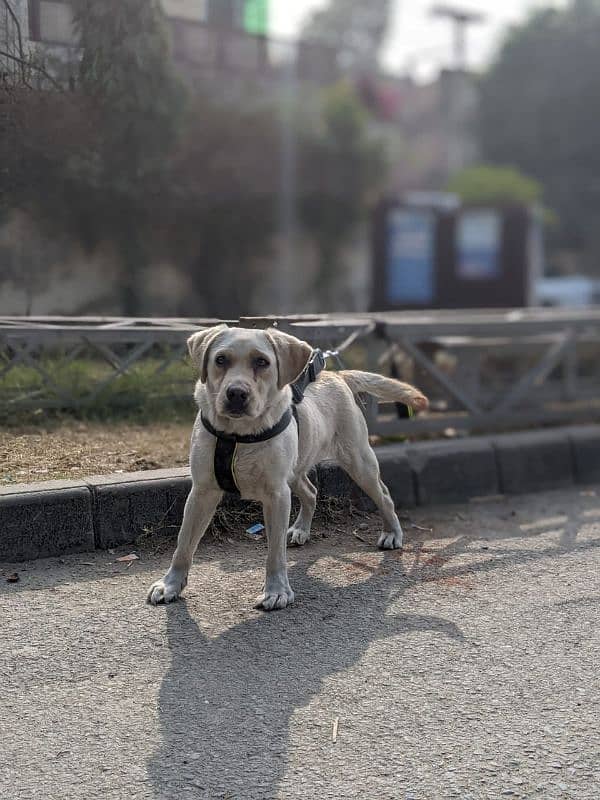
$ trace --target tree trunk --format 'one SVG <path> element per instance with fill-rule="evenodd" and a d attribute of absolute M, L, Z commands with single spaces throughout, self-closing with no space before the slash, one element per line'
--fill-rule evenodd
<path fill-rule="evenodd" d="M 124 316 L 133 317 L 139 316 L 142 305 L 141 299 L 142 291 L 141 282 L 142 278 L 143 250 L 139 239 L 139 235 L 135 229 L 134 223 L 122 233 L 120 240 L 121 269 L 119 285 L 121 312 Z"/>

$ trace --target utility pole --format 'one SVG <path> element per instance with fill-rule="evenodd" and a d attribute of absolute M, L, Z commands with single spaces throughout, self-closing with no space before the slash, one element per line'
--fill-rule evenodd
<path fill-rule="evenodd" d="M 484 14 L 477 12 L 468 11 L 454 6 L 441 4 L 433 7 L 431 11 L 432 15 L 445 18 L 449 20 L 453 23 L 454 33 L 454 53 L 455 69 L 459 70 L 466 71 L 468 65 L 467 54 L 467 30 L 469 25 L 484 23 L 486 18 Z"/>
<path fill-rule="evenodd" d="M 467 166 L 475 160 L 477 149 L 472 131 L 477 106 L 476 93 L 472 75 L 468 72 L 467 39 L 468 26 L 484 22 L 486 16 L 477 12 L 465 10 L 450 4 L 440 4 L 433 7 L 431 11 L 433 15 L 447 19 L 452 23 L 454 32 L 454 64 L 452 69 L 441 71 L 440 84 L 442 97 L 441 114 L 441 123 L 446 152 L 446 171 L 449 176 Z"/>
<path fill-rule="evenodd" d="M 288 314 L 292 312 L 293 286 L 296 268 L 297 226 L 297 172 L 298 146 L 296 130 L 296 113 L 298 101 L 298 49 L 297 44 L 282 68 L 281 73 L 282 82 L 279 89 L 280 95 L 280 177 L 279 210 L 280 233 L 282 245 L 282 255 L 276 281 L 276 311 L 280 314 Z"/>

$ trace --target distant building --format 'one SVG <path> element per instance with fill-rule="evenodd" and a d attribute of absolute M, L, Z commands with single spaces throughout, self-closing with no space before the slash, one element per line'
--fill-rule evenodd
<path fill-rule="evenodd" d="M 442 189 L 450 175 L 477 161 L 478 153 L 476 132 L 477 92 L 475 76 L 463 70 L 444 70 L 434 82 L 424 85 L 418 84 L 408 77 L 384 76 L 365 69 L 349 72 L 342 70 L 340 54 L 336 48 L 323 42 L 305 41 L 295 42 L 276 40 L 268 37 L 269 0 L 161 0 L 170 29 L 176 66 L 191 85 L 202 78 L 219 77 L 221 91 L 225 75 L 234 85 L 238 78 L 246 82 L 254 76 L 262 86 L 289 78 L 289 64 L 294 63 L 294 77 L 302 81 L 326 86 L 344 76 L 356 82 L 367 105 L 385 134 L 407 144 L 407 154 L 400 147 L 393 188 L 400 192 L 412 189 Z M 18 9 L 23 39 L 43 44 L 59 59 L 71 57 L 77 45 L 73 30 L 71 5 L 63 0 L 13 0 Z M 14 31 L 8 18 L 4 26 L 4 50 L 14 45 Z"/>
<path fill-rule="evenodd" d="M 186 78 L 194 79 L 199 75 L 228 72 L 249 77 L 253 75 L 261 79 L 276 78 L 280 76 L 282 63 L 295 58 L 299 79 L 327 84 L 340 76 L 335 50 L 323 44 L 306 42 L 296 43 L 268 38 L 269 0 L 161 0 L 171 32 L 175 64 Z M 57 56 L 68 56 L 77 45 L 73 27 L 71 5 L 63 0 L 21 0 L 25 10 L 22 28 L 24 37 L 32 42 L 43 44 Z"/>
<path fill-rule="evenodd" d="M 464 71 L 444 70 L 436 80 L 426 84 L 419 84 L 409 77 L 397 78 L 379 75 L 365 76 L 358 82 L 363 98 L 375 117 L 386 127 L 394 127 L 406 146 L 404 156 L 398 159 L 397 171 L 392 188 L 400 193 L 416 189 L 438 190 L 446 185 L 449 176 L 477 162 L 479 155 L 477 132 L 478 95 L 475 75 Z"/>
<path fill-rule="evenodd" d="M 167 18 L 175 20 L 185 20 L 192 23 L 206 23 L 212 26 L 247 32 L 256 35 L 266 35 L 268 29 L 269 7 L 269 0 L 161 0 Z M 28 4 L 30 36 L 32 40 L 53 44 L 73 44 L 72 15 L 70 3 L 62 0 L 26 0 L 21 0 L 24 6 Z"/>

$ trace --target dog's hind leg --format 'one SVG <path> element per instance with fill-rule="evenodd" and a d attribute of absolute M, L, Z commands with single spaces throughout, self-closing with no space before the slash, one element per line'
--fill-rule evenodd
<path fill-rule="evenodd" d="M 187 579 L 195 551 L 211 520 L 222 495 L 221 491 L 202 491 L 193 487 L 186 501 L 182 525 L 178 537 L 177 546 L 172 559 L 170 567 L 165 576 L 150 587 L 147 598 L 148 602 L 154 605 L 161 603 L 167 603 L 177 599 L 187 583 Z"/>
<path fill-rule="evenodd" d="M 338 459 L 340 465 L 354 481 L 373 501 L 377 507 L 384 521 L 384 530 L 378 541 L 378 548 L 383 549 L 398 549 L 402 547 L 403 539 L 403 532 L 395 510 L 393 501 L 387 488 L 380 477 L 379 466 L 376 455 L 367 442 L 363 447 L 352 451 L 348 451 L 339 454 Z"/>
<path fill-rule="evenodd" d="M 289 528 L 288 533 L 291 544 L 300 546 L 306 543 L 310 537 L 311 526 L 316 506 L 317 498 L 317 489 L 306 474 L 299 477 L 292 485 L 292 491 L 300 499 L 300 511 L 292 527 Z"/>

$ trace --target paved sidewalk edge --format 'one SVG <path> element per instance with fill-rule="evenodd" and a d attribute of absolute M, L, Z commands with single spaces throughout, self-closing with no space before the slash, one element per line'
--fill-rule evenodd
<path fill-rule="evenodd" d="M 376 448 L 382 476 L 398 509 L 445 503 L 459 503 L 487 496 L 533 492 L 580 484 L 600 482 L 600 425 L 589 425 L 464 439 L 388 445 Z M 160 531 L 173 532 L 179 527 L 191 481 L 188 470 L 179 468 L 94 477 L 79 481 L 56 481 L 4 486 L 0 488 L 0 561 L 19 561 L 112 547 L 133 543 L 142 535 Z M 374 505 L 343 471 L 333 464 L 323 463 L 315 471 L 320 496 L 345 499 L 366 509 Z"/>

